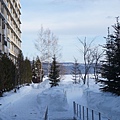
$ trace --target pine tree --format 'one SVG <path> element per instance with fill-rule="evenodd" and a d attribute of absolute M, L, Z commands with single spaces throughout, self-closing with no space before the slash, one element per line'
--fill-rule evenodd
<path fill-rule="evenodd" d="M 113 76 L 115 76 L 114 80 L 114 84 L 113 85 L 115 86 L 113 90 L 113 94 L 114 93 L 118 95 L 120 95 L 120 23 L 118 21 L 118 16 L 117 19 L 117 25 L 116 23 L 113 27 L 115 30 L 115 35 L 113 36 L 114 38 L 115 44 L 114 42 L 115 46 L 115 49 L 114 47 L 115 51 L 114 61 L 115 65 L 115 75 Z"/>
<path fill-rule="evenodd" d="M 80 82 L 80 75 L 81 71 L 80 70 L 79 65 L 76 59 L 75 58 L 75 62 L 72 68 L 72 72 L 73 80 L 75 84 L 79 82 Z"/>
<path fill-rule="evenodd" d="M 22 52 L 21 50 L 18 56 L 17 60 L 18 74 L 18 85 L 21 85 L 25 83 L 24 78 L 24 70 L 25 72 L 24 65 L 24 57 L 22 53 Z"/>
<path fill-rule="evenodd" d="M 43 74 L 42 64 L 38 56 L 37 56 L 35 64 L 36 68 L 36 72 L 35 70 L 37 76 L 37 80 L 38 82 L 42 82 Z"/>
<path fill-rule="evenodd" d="M 51 87 L 59 85 L 58 82 L 60 81 L 60 77 L 59 72 L 60 72 L 58 62 L 57 64 L 56 59 L 55 55 L 54 55 L 52 64 L 51 64 L 49 76 Z"/>
<path fill-rule="evenodd" d="M 31 64 L 27 57 L 26 58 L 24 61 L 24 77 L 25 83 L 31 83 L 32 77 L 32 69 Z"/>
<path fill-rule="evenodd" d="M 42 80 L 44 75 L 42 67 L 42 64 L 38 56 L 37 56 L 36 60 L 37 61 L 33 60 L 32 67 L 32 79 L 33 83 L 37 83 L 42 82 Z"/>
<path fill-rule="evenodd" d="M 35 65 L 35 61 L 33 59 L 32 64 L 32 82 L 35 83 L 36 83 L 36 79 L 37 77 L 35 69 L 36 68 Z"/>
<path fill-rule="evenodd" d="M 102 90 L 106 92 L 111 92 L 115 94 L 120 95 L 120 25 L 118 21 L 118 17 L 117 20 L 117 25 L 116 23 L 113 27 L 115 30 L 115 34 L 111 35 L 110 35 L 108 31 L 108 37 L 106 39 L 106 43 L 105 47 L 106 55 L 105 53 L 106 59 L 103 64 L 101 70 L 102 72 L 101 73 L 103 78 L 105 78 L 104 80 L 100 80 L 100 81 L 102 84 L 102 88 L 99 88 Z"/>
<path fill-rule="evenodd" d="M 4 91 L 8 91 L 14 88 L 15 86 L 15 73 L 16 67 L 12 61 L 12 59 L 11 61 L 5 53 L 0 59 L 0 95 L 1 93 L 1 96 Z"/>

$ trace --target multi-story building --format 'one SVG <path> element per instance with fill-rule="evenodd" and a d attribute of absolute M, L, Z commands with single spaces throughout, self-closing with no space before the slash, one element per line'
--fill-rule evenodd
<path fill-rule="evenodd" d="M 14 62 L 17 57 L 21 49 L 21 31 L 20 27 L 21 23 L 20 18 L 21 13 L 20 11 L 21 7 L 20 4 L 20 0 L 0 0 L 0 53 L 1 53 L 5 54 L 4 53 L 8 54 L 10 58 L 11 58 Z"/>

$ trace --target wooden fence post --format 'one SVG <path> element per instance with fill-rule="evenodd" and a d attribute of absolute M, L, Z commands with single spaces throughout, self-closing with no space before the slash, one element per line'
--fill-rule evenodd
<path fill-rule="evenodd" d="M 94 111 L 92 109 L 92 120 L 94 120 Z"/>
<path fill-rule="evenodd" d="M 74 117 L 75 119 L 76 113 L 76 104 L 74 100 L 73 105 Z"/>
<path fill-rule="evenodd" d="M 45 113 L 45 115 L 44 120 L 48 120 L 48 106 Z"/>
<path fill-rule="evenodd" d="M 89 120 L 88 109 L 87 107 L 87 120 Z"/>
<path fill-rule="evenodd" d="M 83 120 L 84 120 L 84 105 L 83 107 Z"/>
<path fill-rule="evenodd" d="M 101 113 L 99 113 L 99 120 L 101 120 Z"/>
<path fill-rule="evenodd" d="M 81 118 L 81 105 L 79 105 L 79 110 L 80 120 Z"/>
<path fill-rule="evenodd" d="M 79 107 L 78 103 L 77 106 L 77 116 L 78 118 Z"/>
<path fill-rule="evenodd" d="M 102 120 L 102 117 L 101 117 L 103 114 L 101 114 L 100 112 L 95 111 L 88 108 L 84 106 L 80 105 L 79 104 L 75 103 L 75 101 L 73 101 L 73 112 L 74 112 L 74 120 L 77 120 L 78 117 L 80 120 L 89 120 L 91 118 L 91 120 L 95 120 L 96 116 L 95 116 L 95 112 L 97 112 L 97 117 L 98 117 L 98 120 Z M 111 120 L 109 118 L 106 118 L 107 120 Z M 89 114 L 93 114 L 89 116 Z M 93 112 L 91 113 L 91 111 Z M 92 117 L 92 118 L 91 117 Z"/>

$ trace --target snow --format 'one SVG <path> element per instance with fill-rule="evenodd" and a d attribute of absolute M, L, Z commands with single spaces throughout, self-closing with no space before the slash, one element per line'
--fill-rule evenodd
<path fill-rule="evenodd" d="M 100 112 L 104 116 L 103 120 L 108 120 L 105 118 L 109 118 L 111 120 L 120 120 L 120 103 L 119 105 L 120 97 L 116 96 L 110 93 L 104 93 L 99 90 L 99 85 L 95 83 L 94 79 L 90 78 L 90 84 L 89 89 L 86 85 L 78 84 L 73 84 L 72 77 L 71 75 L 66 75 L 62 81 L 60 82 L 59 86 L 50 88 L 49 80 L 45 77 L 43 82 L 39 84 L 32 84 L 29 86 L 25 86 L 21 88 L 15 93 L 12 91 L 6 93 L 3 95 L 5 96 L 0 98 L 0 120 L 43 120 L 47 106 L 48 108 L 48 112 L 49 120 L 72 120 L 73 116 L 73 101 L 74 101 L 80 105 L 85 106 L 96 111 Z"/>

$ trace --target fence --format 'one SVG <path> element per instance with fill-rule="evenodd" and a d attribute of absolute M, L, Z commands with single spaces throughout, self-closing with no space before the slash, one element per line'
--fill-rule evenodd
<path fill-rule="evenodd" d="M 73 106 L 74 116 L 74 120 L 111 120 L 109 119 L 99 112 L 95 111 L 84 106 L 78 104 L 74 102 L 73 101 Z"/>
<path fill-rule="evenodd" d="M 47 107 L 45 112 L 44 119 L 44 120 L 48 120 L 48 107 Z"/>

